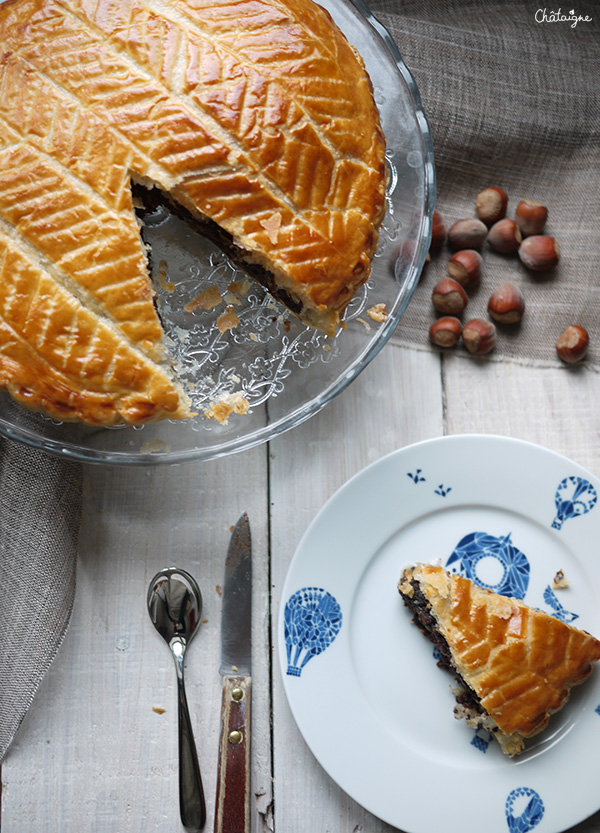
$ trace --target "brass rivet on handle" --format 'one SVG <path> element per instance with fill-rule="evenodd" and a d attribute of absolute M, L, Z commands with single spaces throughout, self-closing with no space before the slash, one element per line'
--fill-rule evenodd
<path fill-rule="evenodd" d="M 242 733 L 238 730 L 234 730 L 229 733 L 229 741 L 234 744 L 240 744 L 243 738 Z"/>
<path fill-rule="evenodd" d="M 240 687 L 236 687 L 232 689 L 231 694 L 233 700 L 237 702 L 238 701 L 242 700 L 244 695 L 243 689 L 239 688 Z"/>

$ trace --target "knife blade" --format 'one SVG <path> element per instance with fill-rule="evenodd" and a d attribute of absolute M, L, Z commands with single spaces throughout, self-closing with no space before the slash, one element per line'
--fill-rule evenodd
<path fill-rule="evenodd" d="M 214 833 L 250 833 L 250 784 L 251 772 L 250 749 L 251 695 L 251 636 L 252 574 L 251 536 L 248 516 L 245 512 L 238 521 L 232 533 L 225 564 L 221 621 L 221 662 L 219 671 L 223 679 L 220 739 Z"/>

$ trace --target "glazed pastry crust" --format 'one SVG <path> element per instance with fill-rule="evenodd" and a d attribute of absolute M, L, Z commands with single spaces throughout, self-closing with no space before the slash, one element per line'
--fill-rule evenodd
<path fill-rule="evenodd" d="M 10 282 L 9 265 L 15 257 L 22 263 L 20 295 L 2 288 L 0 370 L 2 384 L 30 407 L 64 418 L 108 423 L 190 415 L 185 396 L 166 368 L 162 328 L 154 307 L 146 257 L 132 205 L 130 179 L 156 187 L 201 220 L 212 220 L 229 236 L 241 259 L 267 271 L 276 293 L 307 323 L 333 334 L 353 293 L 368 277 L 384 209 L 385 169 L 384 141 L 368 75 L 361 60 L 324 9 L 307 0 L 236 0 L 225 6 L 201 0 L 7 0 L 0 9 L 0 283 Z M 60 334 L 53 318 L 66 294 L 94 342 L 87 357 L 74 360 L 70 348 L 77 339 L 77 325 L 63 320 Z M 106 333 L 136 360 L 129 378 L 98 344 Z M 50 315 L 50 322 L 34 328 L 24 298 L 33 294 L 22 286 L 25 274 L 35 275 L 36 312 Z M 51 397 L 59 378 L 67 393 Z M 28 322 L 26 329 L 15 329 L 18 317 Z M 129 409 L 129 398 L 144 405 Z"/>
<path fill-rule="evenodd" d="M 450 574 L 441 567 L 421 564 L 404 572 L 399 588 L 402 594 L 412 595 L 411 579 L 416 579 L 429 602 L 438 627 L 450 647 L 455 666 L 465 681 L 478 695 L 483 707 L 503 733 L 528 738 L 545 729 L 551 715 L 564 707 L 573 686 L 584 681 L 591 672 L 592 664 L 600 659 L 600 641 L 587 633 L 542 612 L 529 607 L 519 600 L 495 594 L 456 574 Z"/>

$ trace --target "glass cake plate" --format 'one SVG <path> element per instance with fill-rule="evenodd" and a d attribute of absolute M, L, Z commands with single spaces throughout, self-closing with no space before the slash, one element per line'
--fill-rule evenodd
<path fill-rule="evenodd" d="M 209 459 L 248 448 L 268 440 L 312 416 L 354 380 L 383 347 L 395 329 L 417 283 L 428 249 L 435 190 L 432 141 L 416 85 L 391 37 L 360 0 L 323 0 L 323 5 L 362 56 L 371 77 L 387 143 L 386 156 L 389 173 L 386 214 L 371 277 L 354 298 L 345 314 L 345 328 L 332 338 L 304 326 L 228 260 L 213 244 L 190 230 L 185 223 L 159 206 L 144 215 L 144 238 L 151 248 L 153 276 L 159 310 L 176 371 L 186 388 L 198 417 L 189 420 L 154 423 L 139 428 L 127 427 L 103 428 L 56 421 L 24 410 L 5 393 L 0 394 L 0 434 L 56 454 L 83 461 L 113 464 L 141 465 Z M 224 423 L 206 416 L 211 404 L 231 395 L 244 398 L 249 407 L 246 414 L 232 413 Z M 214 309 L 192 308 L 200 293 L 216 285 L 224 302 Z M 235 327 L 221 332 L 216 321 L 228 305 L 240 321 Z M 385 304 L 386 319 L 375 320 L 370 312 L 378 304 Z"/>

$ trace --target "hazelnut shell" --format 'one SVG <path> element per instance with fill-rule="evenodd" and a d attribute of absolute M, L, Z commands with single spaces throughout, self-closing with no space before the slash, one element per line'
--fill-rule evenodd
<path fill-rule="evenodd" d="M 475 205 L 477 217 L 489 226 L 501 219 L 505 217 L 508 203 L 508 196 L 506 192 L 503 188 L 497 186 L 494 186 L 483 189 L 477 196 Z"/>
<path fill-rule="evenodd" d="M 447 266 L 448 273 L 452 279 L 456 280 L 459 284 L 465 288 L 473 287 L 480 283 L 481 273 L 482 256 L 475 249 L 465 249 L 457 252 L 449 259 Z"/>
<path fill-rule="evenodd" d="M 533 271 L 546 271 L 551 269 L 558 264 L 560 257 L 560 248 L 558 243 L 554 237 L 541 235 L 533 235 L 524 239 L 520 246 L 518 251 L 520 260 L 528 268 Z"/>
<path fill-rule="evenodd" d="M 431 326 L 429 330 L 429 337 L 431 342 L 437 346 L 446 348 L 453 347 L 458 341 L 461 335 L 462 329 L 462 324 L 458 318 L 451 316 L 444 316 L 435 321 Z"/>
<path fill-rule="evenodd" d="M 455 251 L 463 249 L 480 249 L 488 233 L 488 228 L 482 221 L 477 218 L 466 218 L 456 221 L 450 228 L 448 232 L 448 241 L 451 248 Z"/>
<path fill-rule="evenodd" d="M 490 315 L 495 321 L 505 324 L 512 324 L 520 322 L 525 310 L 525 301 L 522 293 L 514 284 L 507 282 L 497 288 L 491 296 L 488 302 L 488 311 Z"/>
<path fill-rule="evenodd" d="M 556 343 L 556 351 L 559 358 L 563 361 L 570 364 L 578 362 L 586 355 L 589 343 L 589 338 L 587 330 L 583 327 L 579 325 L 570 325 L 564 331 L 558 339 Z"/>
<path fill-rule="evenodd" d="M 468 302 L 468 297 L 463 287 L 456 281 L 449 277 L 445 277 L 440 280 L 433 289 L 432 296 L 432 302 L 435 308 L 438 312 L 451 315 L 455 315 L 461 312 L 466 306 Z"/>
<path fill-rule="evenodd" d="M 548 216 L 548 209 L 541 203 L 529 200 L 522 200 L 518 204 L 515 210 L 515 219 L 521 230 L 523 236 L 528 236 L 540 234 L 543 232 Z"/>
<path fill-rule="evenodd" d="M 500 253 L 509 253 L 517 251 L 522 241 L 522 235 L 519 227 L 515 221 L 509 218 L 503 218 L 497 222 L 491 227 L 487 236 L 487 241 L 491 248 Z"/>
<path fill-rule="evenodd" d="M 442 216 L 438 210 L 434 209 L 432 217 L 432 231 L 430 247 L 431 250 L 437 250 L 443 245 L 446 239 L 447 235 L 446 229 L 443 220 Z"/>
<path fill-rule="evenodd" d="M 495 347 L 496 337 L 496 329 L 493 323 L 484 319 L 479 318 L 475 318 L 466 323 L 463 329 L 463 342 L 467 350 L 474 355 L 483 355 L 488 353 Z"/>

